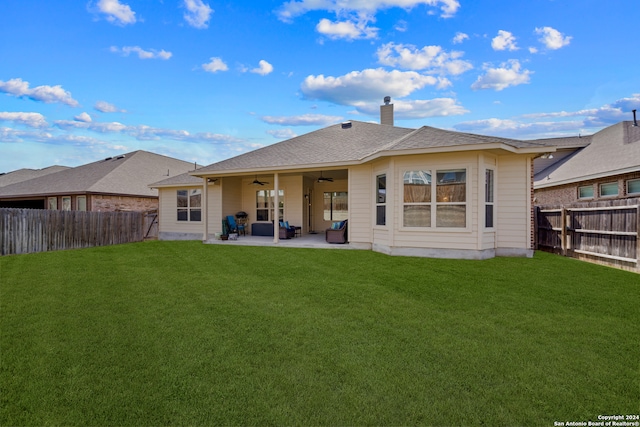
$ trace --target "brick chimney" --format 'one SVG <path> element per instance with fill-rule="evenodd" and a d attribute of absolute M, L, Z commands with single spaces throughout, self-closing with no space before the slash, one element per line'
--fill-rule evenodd
<path fill-rule="evenodd" d="M 380 124 L 389 125 L 394 126 L 394 113 L 393 104 L 391 104 L 391 99 L 389 95 L 384 98 L 384 105 L 380 105 Z"/>

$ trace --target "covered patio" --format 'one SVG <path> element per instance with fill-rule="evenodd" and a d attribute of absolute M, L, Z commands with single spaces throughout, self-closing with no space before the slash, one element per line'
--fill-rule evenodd
<path fill-rule="evenodd" d="M 212 237 L 203 242 L 207 244 L 236 245 L 237 246 L 264 246 L 279 247 L 302 248 L 342 249 L 360 249 L 349 244 L 350 243 L 340 244 L 331 244 L 326 242 L 324 233 L 320 232 L 316 234 L 303 234 L 302 236 L 289 239 L 279 239 L 277 244 L 272 236 L 262 236 L 242 235 L 238 236 L 237 240 L 218 240 Z"/>

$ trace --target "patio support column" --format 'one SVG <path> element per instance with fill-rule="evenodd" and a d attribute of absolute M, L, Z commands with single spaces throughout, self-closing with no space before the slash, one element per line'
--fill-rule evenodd
<path fill-rule="evenodd" d="M 279 177 L 278 173 L 274 173 L 274 216 L 273 221 L 274 219 L 274 235 L 273 242 L 278 245 L 279 241 Z"/>
<path fill-rule="evenodd" d="M 201 202 L 202 204 L 201 211 L 203 227 L 204 227 L 203 232 L 203 241 L 207 242 L 208 238 L 208 182 L 208 178 L 203 176 L 203 183 L 202 198 Z"/>

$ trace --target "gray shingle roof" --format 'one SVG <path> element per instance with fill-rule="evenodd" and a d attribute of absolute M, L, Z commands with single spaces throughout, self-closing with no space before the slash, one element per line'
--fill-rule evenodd
<path fill-rule="evenodd" d="M 516 148 L 541 148 L 543 145 L 535 141 L 525 141 L 489 136 L 466 133 L 445 130 L 427 126 L 423 126 L 403 138 L 388 145 L 385 149 L 390 151 L 414 149 L 422 149 L 440 147 L 450 147 L 470 145 L 498 143 L 504 144 Z"/>
<path fill-rule="evenodd" d="M 501 143 L 517 148 L 542 148 L 543 146 L 535 142 L 469 134 L 428 127 L 413 129 L 356 121 L 352 121 L 350 127 L 344 129 L 342 124 L 334 125 L 216 163 L 197 170 L 194 175 L 216 172 L 247 171 L 294 167 L 306 167 L 336 164 L 346 164 L 358 162 L 368 157 L 384 151 L 394 151 L 493 143 Z"/>
<path fill-rule="evenodd" d="M 0 188 L 0 197 L 39 196 L 50 194 L 96 193 L 141 196 L 157 196 L 157 190 L 148 188 L 148 184 L 155 182 L 167 176 L 182 174 L 195 168 L 192 163 L 140 150 L 57 172 L 53 174 L 24 181 Z"/>
<path fill-rule="evenodd" d="M 0 187 L 2 187 L 35 178 L 53 173 L 59 172 L 66 169 L 70 167 L 56 165 L 41 169 L 29 169 L 25 168 L 13 171 L 0 175 Z"/>
<path fill-rule="evenodd" d="M 204 172 L 272 168 L 348 162 L 355 161 L 365 157 L 384 145 L 413 131 L 412 129 L 363 122 L 353 121 L 350 128 L 343 129 L 341 124 L 334 125 L 293 138 L 201 168 L 197 172 Z"/>
<path fill-rule="evenodd" d="M 606 128 L 591 136 L 591 143 L 578 151 L 573 155 L 565 158 L 540 172 L 534 178 L 534 185 L 539 188 L 590 179 L 597 176 L 611 176 L 627 171 L 640 170 L 640 127 L 634 127 L 633 122 L 625 121 Z"/>

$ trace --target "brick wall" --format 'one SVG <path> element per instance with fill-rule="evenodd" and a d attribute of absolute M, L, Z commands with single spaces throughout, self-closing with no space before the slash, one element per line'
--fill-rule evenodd
<path fill-rule="evenodd" d="M 158 209 L 158 198 L 135 197 L 123 196 L 91 195 L 90 198 L 91 211 L 146 211 Z"/>
<path fill-rule="evenodd" d="M 616 176 L 584 181 L 577 183 L 570 184 L 547 188 L 536 189 L 534 193 L 535 201 L 535 205 L 541 206 L 548 205 L 557 205 L 574 203 L 580 201 L 590 201 L 620 199 L 630 197 L 637 197 L 637 194 L 629 196 L 627 193 L 626 182 L 631 179 L 636 179 L 640 178 L 640 171 Z M 609 183 L 615 181 L 618 183 L 618 197 L 607 197 L 603 198 L 599 196 L 599 185 L 605 183 Z M 578 199 L 578 187 L 585 186 L 592 185 L 594 190 L 594 199 Z"/>

